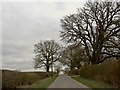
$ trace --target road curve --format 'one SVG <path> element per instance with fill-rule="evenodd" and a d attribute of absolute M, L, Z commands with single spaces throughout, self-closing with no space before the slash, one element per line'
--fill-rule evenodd
<path fill-rule="evenodd" d="M 50 90 L 50 88 L 83 88 L 81 89 L 86 88 L 90 89 L 88 87 L 80 83 L 68 76 L 63 74 L 64 75 L 59 75 L 55 81 L 49 86 L 48 90 Z"/>

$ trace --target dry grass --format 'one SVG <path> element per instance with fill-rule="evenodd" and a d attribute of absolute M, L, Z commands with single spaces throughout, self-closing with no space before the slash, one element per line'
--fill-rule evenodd
<path fill-rule="evenodd" d="M 18 86 L 26 85 L 30 85 L 38 80 L 41 80 L 46 78 L 50 76 L 45 72 L 22 72 L 14 71 L 6 70 L 2 70 L 2 87 L 5 88 L 10 88 L 8 87 L 13 88 L 14 88 Z"/>

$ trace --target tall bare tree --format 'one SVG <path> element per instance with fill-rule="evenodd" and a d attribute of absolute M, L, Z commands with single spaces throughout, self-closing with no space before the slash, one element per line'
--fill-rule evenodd
<path fill-rule="evenodd" d="M 116 1 L 110 2 L 106 2 L 100 1 L 98 2 L 87 2 L 84 6 L 84 7 L 77 10 L 79 11 L 75 14 L 70 15 L 66 16 L 62 19 L 61 20 L 61 25 L 62 29 L 60 32 L 60 36 L 62 39 L 64 41 L 68 43 L 81 43 L 84 48 L 85 48 L 87 56 L 89 57 L 89 61 L 93 64 L 97 64 L 102 62 L 107 59 L 113 57 L 120 57 L 120 44 L 118 43 L 119 39 L 120 29 L 120 2 L 114 2 Z"/>
<path fill-rule="evenodd" d="M 35 48 L 34 51 L 35 55 L 34 62 L 34 67 L 37 68 L 46 67 L 46 72 L 49 72 L 50 66 L 52 66 L 54 62 L 58 61 L 60 57 L 60 45 L 53 40 L 49 40 L 45 41 L 42 41 L 37 44 L 35 44 Z"/>

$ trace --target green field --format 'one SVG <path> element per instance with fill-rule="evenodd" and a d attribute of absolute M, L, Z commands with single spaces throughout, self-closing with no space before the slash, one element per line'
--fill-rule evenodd
<path fill-rule="evenodd" d="M 78 81 L 79 82 L 80 82 L 89 87 L 93 89 L 100 88 L 112 88 L 112 87 L 100 82 L 96 81 L 83 78 L 79 76 L 73 76 L 72 78 Z"/>

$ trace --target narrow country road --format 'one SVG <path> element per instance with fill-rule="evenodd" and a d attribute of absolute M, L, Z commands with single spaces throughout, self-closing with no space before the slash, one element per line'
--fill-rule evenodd
<path fill-rule="evenodd" d="M 66 75 L 62 74 L 64 75 L 59 75 L 55 81 L 49 86 L 48 90 L 50 90 L 52 88 L 70 88 L 68 89 L 73 88 L 86 88 L 91 89 L 86 86 L 76 81 L 70 77 Z"/>

